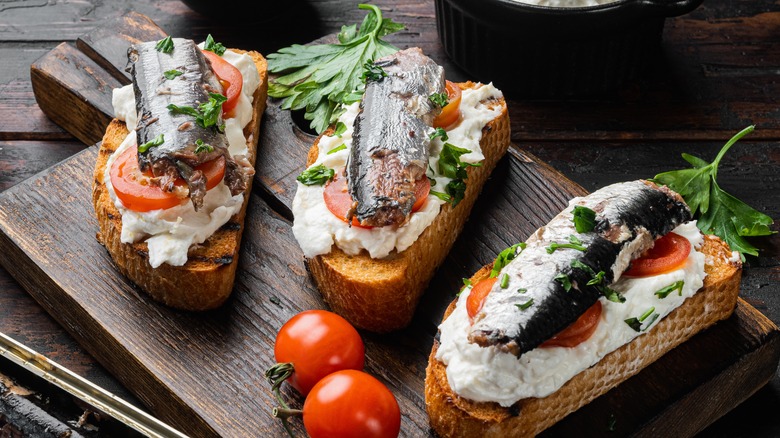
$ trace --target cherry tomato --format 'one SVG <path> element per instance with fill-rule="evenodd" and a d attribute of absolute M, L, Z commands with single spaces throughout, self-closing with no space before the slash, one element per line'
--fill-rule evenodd
<path fill-rule="evenodd" d="M 332 312 L 321 310 L 310 310 L 299 313 L 284 324 L 277 335 L 274 351 L 276 361 L 280 363 L 293 363 L 294 371 L 288 382 L 303 395 L 307 395 L 314 385 L 324 377 L 336 371 L 348 369 L 362 370 L 365 358 L 365 350 L 361 337 L 353 326 L 342 317 Z"/>
<path fill-rule="evenodd" d="M 210 51 L 203 51 L 203 53 L 210 62 L 213 69 L 223 87 L 224 93 L 227 99 L 222 105 L 223 114 L 228 118 L 232 116 L 231 112 L 236 106 L 242 90 L 243 84 L 243 78 L 239 70 L 220 56 Z"/>
<path fill-rule="evenodd" d="M 558 346 L 571 348 L 576 346 L 590 338 L 598 326 L 602 311 L 602 305 L 600 301 L 596 301 L 591 307 L 572 324 L 552 338 L 546 341 L 539 346 L 543 348 Z"/>
<path fill-rule="evenodd" d="M 434 119 L 433 126 L 436 127 L 446 128 L 459 120 L 460 116 L 460 104 L 462 96 L 462 92 L 459 86 L 450 81 L 446 81 L 446 90 L 449 103 L 443 108 L 441 113 Z"/>
<path fill-rule="evenodd" d="M 125 207 L 133 211 L 144 212 L 160 209 L 167 209 L 185 202 L 187 198 L 180 198 L 175 193 L 163 191 L 159 186 L 152 186 L 149 181 L 154 176 L 148 168 L 144 173 L 140 171 L 137 158 L 137 148 L 129 148 L 116 158 L 110 170 L 110 177 L 115 193 Z M 195 169 L 203 172 L 207 179 L 207 190 L 213 189 L 223 178 L 225 170 L 225 161 L 224 156 L 196 167 Z M 186 184 L 184 180 L 180 178 L 174 183 L 180 187 Z"/>
<path fill-rule="evenodd" d="M 361 371 L 344 370 L 332 373 L 317 383 L 306 398 L 303 408 L 303 420 L 305 428 L 311 438 L 395 438 L 399 435 L 401 418 L 399 406 L 392 392 L 378 380 L 370 375 Z"/>
<path fill-rule="evenodd" d="M 352 198 L 348 191 L 347 184 L 347 180 L 339 170 L 330 181 L 326 185 L 323 194 L 325 203 L 330 212 L 346 223 L 346 216 L 353 203 Z M 424 204 L 430 191 L 430 182 L 428 178 L 424 176 L 416 181 L 415 190 L 415 202 L 412 208 L 412 212 L 418 211 Z M 370 226 L 364 226 L 360 224 L 356 217 L 352 217 L 352 225 L 361 228 L 374 228 Z"/>
<path fill-rule="evenodd" d="M 639 258 L 632 261 L 630 267 L 623 275 L 631 277 L 640 277 L 656 275 L 672 271 L 684 266 L 691 250 L 691 244 L 687 239 L 674 233 L 668 233 L 668 234 L 656 240 L 653 247 L 647 251 Z"/>
<path fill-rule="evenodd" d="M 479 312 L 482 308 L 485 300 L 498 278 L 490 278 L 477 282 L 479 283 L 474 284 L 466 302 L 469 319 L 472 320 Z"/>

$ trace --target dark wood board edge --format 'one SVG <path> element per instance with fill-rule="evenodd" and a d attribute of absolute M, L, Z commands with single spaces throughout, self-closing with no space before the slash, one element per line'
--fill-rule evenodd
<path fill-rule="evenodd" d="M 34 94 L 40 108 L 50 119 L 87 145 L 92 145 L 101 140 L 106 127 L 113 117 L 112 96 L 112 89 L 123 85 L 85 55 L 68 43 L 62 43 L 54 49 L 41 57 L 30 66 L 30 74 Z"/>

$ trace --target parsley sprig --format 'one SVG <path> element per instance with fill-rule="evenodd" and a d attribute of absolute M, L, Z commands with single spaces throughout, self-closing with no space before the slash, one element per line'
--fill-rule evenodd
<path fill-rule="evenodd" d="M 467 149 L 458 147 L 446 142 L 443 146 L 438 163 L 439 173 L 452 180 L 445 186 L 445 193 L 438 192 L 431 190 L 431 194 L 440 198 L 447 202 L 451 203 L 453 208 L 465 197 L 467 173 L 467 167 L 479 167 L 483 163 L 467 163 L 460 160 L 461 156 L 472 151 Z"/>
<path fill-rule="evenodd" d="M 496 278 L 500 272 L 508 263 L 519 255 L 526 247 L 526 242 L 520 242 L 509 247 L 501 251 L 498 255 L 494 263 L 489 278 Z"/>
<path fill-rule="evenodd" d="M 333 169 L 328 168 L 322 164 L 307 169 L 301 173 L 296 179 L 303 184 L 308 186 L 311 185 L 322 185 L 334 177 L 335 173 Z"/>
<path fill-rule="evenodd" d="M 698 220 L 697 225 L 705 233 L 717 235 L 727 242 L 732 249 L 740 252 L 743 259 L 745 254 L 758 255 L 758 249 L 743 237 L 766 236 L 775 233 L 768 228 L 773 222 L 772 218 L 759 212 L 720 188 L 716 182 L 718 167 L 722 158 L 737 141 L 754 130 L 752 125 L 739 132 L 728 141 L 720 151 L 713 162 L 709 163 L 702 159 L 685 153 L 681 157 L 694 167 L 657 174 L 651 181 L 665 185 L 680 194 L 685 200 L 694 215 Z"/>
<path fill-rule="evenodd" d="M 382 17 L 382 11 L 374 5 L 360 4 L 358 8 L 369 11 L 359 28 L 355 25 L 343 26 L 338 36 L 339 43 L 306 46 L 292 45 L 268 56 L 269 71 L 284 74 L 269 83 L 269 95 L 276 98 L 283 98 L 282 108 L 296 110 L 305 109 L 304 119 L 312 121 L 310 125 L 318 134 L 324 132 L 330 124 L 334 122 L 343 111 L 343 104 L 358 101 L 363 91 L 363 84 L 361 78 L 366 62 L 395 53 L 398 49 L 379 38 L 401 30 L 404 26 Z"/>
<path fill-rule="evenodd" d="M 196 124 L 203 128 L 216 127 L 220 132 L 224 131 L 224 125 L 217 125 L 220 116 L 222 112 L 222 104 L 228 99 L 224 96 L 216 93 L 209 93 L 209 101 L 199 104 L 198 109 L 188 106 L 178 106 L 174 104 L 168 104 L 167 109 L 173 114 L 186 114 L 195 117 Z"/>
<path fill-rule="evenodd" d="M 204 50 L 212 52 L 220 56 L 223 56 L 226 50 L 226 48 L 223 44 L 216 42 L 213 38 L 211 34 L 208 34 L 207 38 L 206 38 L 204 46 Z"/>

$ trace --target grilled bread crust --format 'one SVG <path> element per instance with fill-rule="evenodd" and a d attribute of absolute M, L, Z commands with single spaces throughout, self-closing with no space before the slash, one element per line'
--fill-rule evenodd
<path fill-rule="evenodd" d="M 149 264 L 147 244 L 142 242 L 132 244 L 122 243 L 120 239 L 122 227 L 121 215 L 112 202 L 104 182 L 104 172 L 108 158 L 117 149 L 128 133 L 125 123 L 114 118 L 107 129 L 98 154 L 92 189 L 93 202 L 100 230 L 96 237 L 107 249 L 119 271 L 154 299 L 174 308 L 196 311 L 212 309 L 221 305 L 231 293 L 236 271 L 245 215 L 251 189 L 252 179 L 248 182 L 242 209 L 202 244 L 193 246 L 188 250 L 188 262 L 182 266 L 172 266 L 166 263 L 154 269 Z M 254 165 L 256 158 L 260 121 L 266 105 L 267 93 L 267 64 L 265 58 L 258 53 L 231 49 L 239 53 L 247 53 L 254 61 L 260 76 L 260 83 L 254 95 L 253 106 L 253 117 L 244 130 L 249 152 L 246 158 Z"/>
<path fill-rule="evenodd" d="M 394 252 L 384 259 L 374 259 L 364 250 L 356 256 L 348 255 L 334 245 L 330 253 L 307 259 L 307 266 L 324 298 L 335 312 L 343 316 L 355 326 L 375 332 L 388 332 L 402 328 L 409 324 L 422 294 L 437 268 L 443 261 L 463 227 L 477 197 L 488 177 L 500 159 L 506 152 L 510 142 L 510 124 L 505 100 L 501 99 L 486 103 L 493 108 L 498 107 L 502 108 L 502 113 L 483 128 L 480 145 L 485 157 L 482 167 L 468 167 L 467 187 L 464 199 L 453 209 L 450 204 L 444 204 L 439 214 L 410 247 L 400 253 Z M 318 155 L 318 139 L 308 153 L 307 166 L 313 164 Z M 475 88 L 478 84 L 468 82 L 459 84 L 461 89 Z"/>
<path fill-rule="evenodd" d="M 702 330 L 731 315 L 736 304 L 741 276 L 741 263 L 731 261 L 732 254 L 728 245 L 715 236 L 706 236 L 702 250 L 706 257 L 704 285 L 697 293 L 655 325 L 651 330 L 604 357 L 601 361 L 575 376 L 554 393 L 546 397 L 522 399 L 510 408 L 504 408 L 495 403 L 473 401 L 462 398 L 453 392 L 448 383 L 445 365 L 436 359 L 438 342 L 434 343 L 426 370 L 425 391 L 426 405 L 432 427 L 440 437 L 481 437 L 534 436 L 629 378 Z M 475 283 L 489 276 L 491 266 L 485 266 L 470 279 Z M 445 312 L 445 320 L 455 308 L 454 300 Z"/>

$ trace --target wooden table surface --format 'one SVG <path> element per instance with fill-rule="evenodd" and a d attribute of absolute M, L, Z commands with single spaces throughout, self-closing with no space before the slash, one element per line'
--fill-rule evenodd
<path fill-rule="evenodd" d="M 662 49 L 642 78 L 615 96 L 569 101 L 523 100 L 509 95 L 513 142 L 544 160 L 590 191 L 614 182 L 652 176 L 659 172 L 686 166 L 679 153 L 688 152 L 710 160 L 729 137 L 751 122 L 757 125 L 755 133 L 732 149 L 720 166 L 719 179 L 720 186 L 776 220 L 780 217 L 780 4 L 771 0 L 736 1 L 708 0 L 692 14 L 667 20 Z M 216 22 L 194 12 L 177 0 L 97 1 L 2 0 L 0 8 L 0 190 L 4 190 L 86 147 L 44 116 L 34 100 L 29 75 L 30 64 L 62 41 L 72 41 L 106 21 L 132 9 L 149 16 L 170 34 L 202 40 L 210 32 L 229 47 L 251 48 L 266 54 L 293 43 L 302 43 L 339 30 L 341 24 L 359 22 L 363 15 L 352 1 L 288 1 L 279 14 L 241 23 Z M 27 294 L 9 274 L 0 267 L 0 330 L 114 392 L 127 396 L 127 392 L 66 334 Z M 780 373 L 770 383 L 741 406 L 703 432 L 702 436 L 780 436 Z M 780 236 L 756 241 L 764 250 L 759 258 L 749 257 L 743 276 L 741 296 L 780 325 Z M 387 39 L 399 47 L 419 46 L 429 53 L 443 53 L 436 33 L 433 1 L 375 1 L 393 19 L 406 25 L 408 29 Z M 447 67 L 449 78 L 466 79 L 442 54 L 436 59 Z"/>

